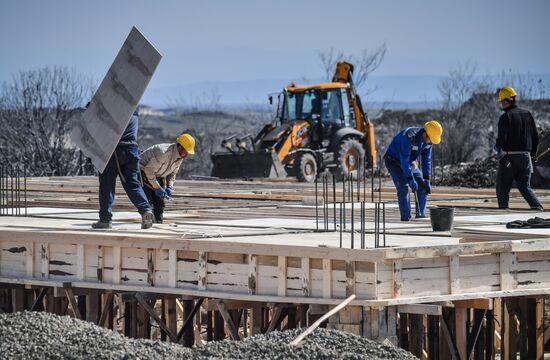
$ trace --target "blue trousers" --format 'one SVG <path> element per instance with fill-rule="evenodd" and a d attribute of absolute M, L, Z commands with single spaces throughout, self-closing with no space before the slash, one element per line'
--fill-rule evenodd
<path fill-rule="evenodd" d="M 397 196 L 401 219 L 401 221 L 409 221 L 411 217 L 410 195 L 409 191 L 408 182 L 403 173 L 403 171 L 399 162 L 385 155 L 384 158 L 385 165 L 392 179 L 397 190 Z M 413 175 L 419 186 L 417 193 L 418 212 L 415 217 L 425 217 L 427 201 L 427 193 L 423 186 L 422 187 L 423 181 L 422 173 L 417 169 L 413 170 Z"/>
<path fill-rule="evenodd" d="M 139 180 L 139 168 L 140 153 L 137 145 L 127 145 L 123 146 L 118 146 L 109 161 L 103 173 L 99 173 L 99 202 L 100 206 L 99 215 L 100 221 L 107 222 L 112 220 L 112 208 L 115 198 L 116 179 L 119 174 L 117 167 L 117 157 L 120 168 L 121 175 L 125 178 L 120 180 L 126 193 L 131 201 L 138 210 L 141 215 L 146 212 L 151 211 L 151 208 Z"/>
<path fill-rule="evenodd" d="M 531 208 L 537 208 L 542 206 L 535 193 L 530 186 L 530 181 L 532 170 L 532 165 L 529 154 L 511 154 L 506 156 L 500 163 L 497 171 L 496 190 L 499 208 L 508 208 L 509 204 L 509 195 L 513 182 L 515 181 L 520 192 Z"/>

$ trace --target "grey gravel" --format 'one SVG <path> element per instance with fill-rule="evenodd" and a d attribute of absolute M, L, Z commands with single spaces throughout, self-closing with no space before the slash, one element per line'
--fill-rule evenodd
<path fill-rule="evenodd" d="M 386 346 L 358 336 L 334 330 L 318 329 L 312 334 L 297 348 L 288 344 L 303 330 L 293 330 L 282 332 L 276 332 L 250 337 L 242 341 L 233 341 L 227 340 L 209 343 L 204 347 L 191 349 L 158 341 L 127 338 L 117 333 L 97 326 L 91 323 L 64 316 L 60 316 L 43 312 L 24 312 L 12 314 L 0 314 L 0 357 L 7 359 L 197 359 L 401 359 L 416 359 L 413 355 L 401 349 Z"/>

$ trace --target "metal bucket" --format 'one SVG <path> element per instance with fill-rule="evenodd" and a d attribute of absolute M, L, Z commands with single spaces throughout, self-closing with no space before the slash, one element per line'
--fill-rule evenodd
<path fill-rule="evenodd" d="M 436 208 L 430 208 L 430 219 L 433 231 L 450 231 L 452 228 L 454 216 L 454 208 L 450 207 L 438 207 Z"/>

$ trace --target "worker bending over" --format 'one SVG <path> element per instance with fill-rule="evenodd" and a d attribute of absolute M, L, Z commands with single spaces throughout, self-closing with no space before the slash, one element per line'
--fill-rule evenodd
<path fill-rule="evenodd" d="M 498 99 L 504 112 L 499 118 L 498 127 L 498 135 L 495 147 L 497 151 L 502 150 L 505 155 L 500 160 L 497 172 L 496 191 L 499 209 L 507 209 L 509 205 L 509 193 L 514 179 L 520 192 L 532 210 L 544 210 L 534 191 L 530 188 L 530 180 L 533 169 L 532 159 L 536 158 L 539 139 L 535 122 L 530 112 L 520 108 L 516 104 L 516 92 L 511 86 L 506 86 L 500 89 Z"/>
<path fill-rule="evenodd" d="M 387 169 L 392 178 L 397 190 L 397 195 L 401 218 L 401 221 L 410 221 L 411 214 L 409 188 L 417 194 L 418 207 L 416 217 L 425 217 L 427 196 L 431 191 L 430 174 L 431 176 L 431 164 L 432 144 L 438 144 L 440 143 L 443 130 L 439 122 L 433 120 L 425 123 L 424 127 L 414 127 L 403 129 L 394 137 L 387 150 L 384 156 L 384 161 Z M 413 164 L 421 155 L 422 173 L 417 167 L 413 168 Z"/>
<path fill-rule="evenodd" d="M 152 207 L 156 223 L 162 223 L 165 204 L 165 198 L 171 198 L 174 190 L 173 186 L 175 181 L 176 175 L 180 167 L 182 160 L 188 156 L 194 154 L 195 140 L 190 134 L 182 134 L 176 139 L 176 143 L 171 144 L 165 143 L 152 146 L 146 150 L 141 155 L 141 171 L 143 183 L 143 188 Z"/>

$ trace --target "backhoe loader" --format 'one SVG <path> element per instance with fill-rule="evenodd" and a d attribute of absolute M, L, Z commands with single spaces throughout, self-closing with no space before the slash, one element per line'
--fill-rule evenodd
<path fill-rule="evenodd" d="M 313 182 L 320 172 L 328 170 L 334 173 L 339 177 L 346 176 L 356 177 L 369 166 L 374 166 L 376 162 L 374 127 L 362 108 L 361 101 L 353 85 L 353 65 L 346 62 L 338 62 L 332 82 L 303 86 L 292 84 L 284 89 L 278 96 L 277 110 L 274 122 L 266 125 L 255 137 L 248 135 L 244 137 L 233 136 L 224 140 L 221 145 L 226 151 L 212 154 L 213 165 L 212 176 L 221 178 L 280 177 L 295 176 L 299 181 Z M 274 97 L 270 97 L 271 104 Z"/>

